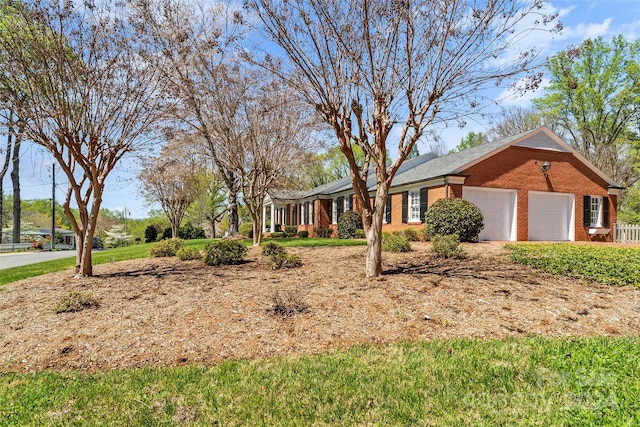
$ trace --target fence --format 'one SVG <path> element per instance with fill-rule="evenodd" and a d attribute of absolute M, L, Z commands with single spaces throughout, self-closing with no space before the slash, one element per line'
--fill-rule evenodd
<path fill-rule="evenodd" d="M 620 243 L 640 243 L 640 225 L 616 224 L 614 226 L 614 241 Z"/>

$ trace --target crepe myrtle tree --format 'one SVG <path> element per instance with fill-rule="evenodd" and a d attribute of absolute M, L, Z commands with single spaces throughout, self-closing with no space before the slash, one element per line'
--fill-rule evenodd
<path fill-rule="evenodd" d="M 177 137 L 164 147 L 157 157 L 148 157 L 141 160 L 142 169 L 138 177 L 141 183 L 140 191 L 147 201 L 151 203 L 157 202 L 160 206 L 169 221 L 173 238 L 178 238 L 180 225 L 189 207 L 195 200 L 202 189 L 202 178 L 204 174 L 204 168 L 203 163 L 193 149 L 195 145 L 192 136 Z"/>
<path fill-rule="evenodd" d="M 28 3 L 25 7 L 10 9 L 14 19 L 4 19 L 0 36 L 0 74 L 3 99 L 24 122 L 23 136 L 50 152 L 66 176 L 68 184 L 63 207 L 76 236 L 77 256 L 76 275 L 92 276 L 92 244 L 107 178 L 124 156 L 136 150 L 150 140 L 152 124 L 163 114 L 162 86 L 154 70 L 141 61 L 131 37 L 132 27 L 125 13 L 126 9 L 109 0 L 82 3 L 52 0 Z M 3 14 L 7 10 L 3 2 Z"/>
<path fill-rule="evenodd" d="M 226 101 L 218 106 L 223 117 L 218 130 L 221 140 L 219 144 L 235 174 L 240 178 L 243 199 L 253 221 L 253 244 L 259 247 L 262 237 L 263 207 L 268 190 L 295 174 L 302 166 L 311 150 L 315 148 L 314 139 L 310 135 L 313 129 L 313 116 L 306 105 L 293 95 L 292 90 L 280 79 L 271 75 L 265 75 L 256 69 L 250 69 L 246 65 L 238 67 L 234 78 L 229 79 Z"/>
<path fill-rule="evenodd" d="M 171 114 L 181 127 L 188 129 L 201 137 L 202 147 L 211 159 L 227 190 L 227 217 L 229 222 L 228 233 L 232 235 L 238 233 L 239 218 L 238 211 L 238 197 L 241 190 L 240 179 L 229 162 L 225 148 L 218 145 L 226 139 L 220 132 L 226 111 L 220 110 L 219 106 L 225 103 L 229 86 L 227 81 L 236 61 L 237 48 L 247 30 L 242 13 L 232 5 L 224 2 L 200 3 L 196 1 L 170 0 L 134 0 L 131 4 L 135 12 L 137 43 L 144 48 L 145 60 L 158 71 L 167 87 L 167 95 L 176 100 L 178 106 Z"/>
<path fill-rule="evenodd" d="M 362 209 L 363 224 L 367 239 L 365 274 L 369 277 L 381 275 L 381 232 L 385 201 L 394 176 L 417 142 L 436 122 L 461 121 L 482 104 L 481 90 L 489 85 L 499 85 L 518 76 L 524 89 L 536 87 L 541 79 L 540 73 L 530 72 L 537 63 L 536 48 L 520 48 L 522 41 L 537 29 L 544 30 L 554 25 L 555 16 L 544 16 L 543 0 L 345 0 L 246 0 L 247 7 L 254 11 L 268 37 L 280 48 L 281 56 L 272 49 L 261 58 L 267 66 L 274 65 L 285 76 L 334 132 L 340 149 L 348 160 L 355 196 Z M 365 152 L 365 161 L 361 166 L 357 164 L 353 148 L 355 144 Z M 375 175 L 376 189 L 372 198 L 366 183 L 370 172 Z M 387 148 L 394 145 L 398 156 L 391 162 L 387 157 Z"/>

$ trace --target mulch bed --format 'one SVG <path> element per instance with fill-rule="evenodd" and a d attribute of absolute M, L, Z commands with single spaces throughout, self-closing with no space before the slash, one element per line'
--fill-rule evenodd
<path fill-rule="evenodd" d="M 505 249 L 489 242 L 464 246 L 470 256 L 464 260 L 444 260 L 433 257 L 428 243 L 414 243 L 412 252 L 404 254 L 383 253 L 385 275 L 371 280 L 363 277 L 365 247 L 293 248 L 287 251 L 301 255 L 304 268 L 272 271 L 269 260 L 252 247 L 244 265 L 211 268 L 198 261 L 182 262 L 175 258 L 150 258 L 95 266 L 93 278 L 74 279 L 70 270 L 13 283 L 0 289 L 0 371 L 74 370 L 89 371 L 146 366 L 173 366 L 194 363 L 211 364 L 230 359 L 264 358 L 281 355 L 317 353 L 358 344 L 468 337 L 483 338 L 532 335 L 559 337 L 598 335 L 631 335 L 640 332 L 640 290 L 629 287 L 611 287 L 554 276 L 508 262 Z M 91 290 L 99 299 L 100 305 L 77 312 L 56 314 L 52 308 L 69 292 Z"/>

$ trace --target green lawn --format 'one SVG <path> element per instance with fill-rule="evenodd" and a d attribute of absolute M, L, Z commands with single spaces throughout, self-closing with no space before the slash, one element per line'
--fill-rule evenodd
<path fill-rule="evenodd" d="M 0 286 L 19 280 L 59 271 L 75 267 L 75 257 L 61 259 L 8 269 L 0 270 Z M 94 265 L 125 260 L 148 257 L 149 248 L 153 243 L 128 246 L 128 247 L 93 251 L 93 263 Z M 270 241 L 274 241 L 286 247 L 334 246 L 345 246 L 366 245 L 366 241 L 362 240 L 329 239 L 313 238 L 288 238 L 286 239 L 264 239 L 263 242 Z M 185 240 L 186 246 L 203 249 L 206 244 L 214 241 L 210 239 Z M 252 240 L 245 240 L 244 243 L 248 246 L 252 244 Z"/>
<path fill-rule="evenodd" d="M 251 361 L 232 361 L 209 367 L 200 365 L 172 368 L 129 369 L 90 374 L 71 372 L 60 373 L 44 372 L 30 374 L 0 373 L 0 425 L 268 425 L 427 425 L 431 426 L 476 425 L 526 425 L 625 426 L 640 425 L 640 337 L 557 339 L 530 337 L 525 339 L 436 341 L 382 346 L 366 345 L 319 355 Z"/>
<path fill-rule="evenodd" d="M 625 248 L 608 246 L 586 245 L 568 243 L 538 244 L 525 243 L 505 245 L 510 251 L 510 258 L 515 262 L 532 266 L 541 270 L 555 274 L 591 280 L 604 284 L 619 285 L 630 285 L 640 288 L 640 247 Z"/>

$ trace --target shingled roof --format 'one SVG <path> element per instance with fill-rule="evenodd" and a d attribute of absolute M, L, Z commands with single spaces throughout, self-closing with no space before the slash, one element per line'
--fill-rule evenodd
<path fill-rule="evenodd" d="M 478 162 L 503 150 L 513 146 L 571 153 L 607 182 L 611 188 L 621 188 L 618 184 L 598 169 L 546 127 L 543 126 L 534 130 L 525 132 L 503 139 L 440 157 L 436 157 L 432 152 L 404 162 L 400 167 L 393 180 L 391 188 L 450 176 L 462 175 L 466 169 Z M 317 187 L 305 193 L 303 199 L 318 196 L 327 196 L 352 189 L 352 182 L 349 176 Z M 375 173 L 371 169 L 367 185 L 370 191 L 375 191 L 377 184 L 375 178 Z"/>

